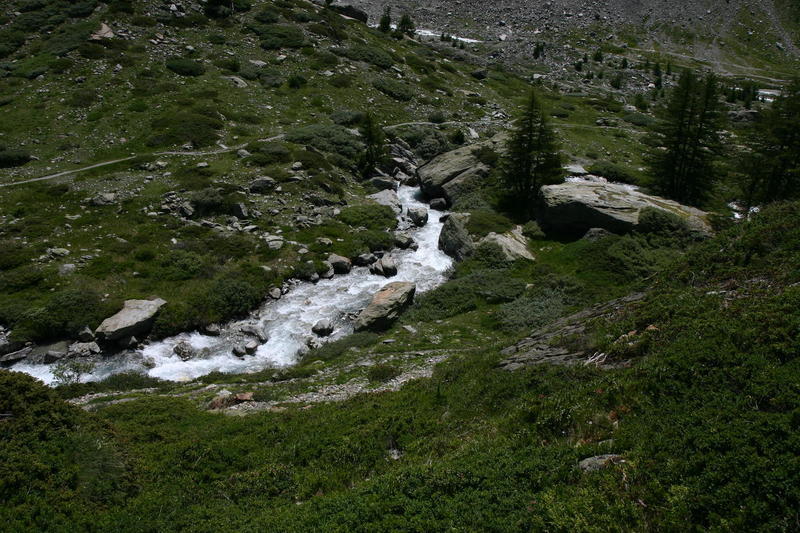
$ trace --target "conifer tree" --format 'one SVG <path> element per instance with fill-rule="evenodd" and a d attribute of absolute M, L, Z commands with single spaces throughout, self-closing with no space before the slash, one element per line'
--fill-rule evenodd
<path fill-rule="evenodd" d="M 370 177 L 376 168 L 383 164 L 386 158 L 385 134 L 371 113 L 367 113 L 361 126 L 360 131 L 364 145 L 364 150 L 357 163 L 359 174 L 365 179 Z"/>
<path fill-rule="evenodd" d="M 402 35 L 406 35 L 412 37 L 415 35 L 416 31 L 415 25 L 413 21 L 407 13 L 403 14 L 397 26 L 397 32 Z"/>
<path fill-rule="evenodd" d="M 714 160 L 720 146 L 719 133 L 721 122 L 717 84 L 714 76 L 710 75 L 700 81 L 692 70 L 685 70 L 681 76 L 677 86 L 672 92 L 666 105 L 661 111 L 660 122 L 650 139 L 652 146 L 648 159 L 655 187 L 659 193 L 684 203 L 699 204 L 704 200 L 714 180 Z"/>
<path fill-rule="evenodd" d="M 391 30 L 391 7 L 387 6 L 380 20 L 378 30 L 383 33 L 389 33 Z"/>
<path fill-rule="evenodd" d="M 750 151 L 740 159 L 740 168 L 744 170 L 743 191 L 745 204 L 748 209 L 755 205 L 776 201 L 800 198 L 800 78 L 787 88 L 758 119 L 747 141 Z"/>
<path fill-rule="evenodd" d="M 517 207 L 531 214 L 540 186 L 560 182 L 562 178 L 561 158 L 558 151 L 559 146 L 535 91 L 531 90 L 523 112 L 516 122 L 511 134 L 502 166 L 503 179 Z"/>

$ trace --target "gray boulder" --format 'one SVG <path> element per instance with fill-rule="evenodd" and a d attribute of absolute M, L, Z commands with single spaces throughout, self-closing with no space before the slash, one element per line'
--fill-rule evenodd
<path fill-rule="evenodd" d="M 427 224 L 428 220 L 428 211 L 423 207 L 412 207 L 408 209 L 408 215 L 410 219 L 415 226 L 421 227 Z"/>
<path fill-rule="evenodd" d="M 451 214 L 447 218 L 441 230 L 438 242 L 438 248 L 458 261 L 462 261 L 474 253 L 474 245 L 471 237 L 465 226 L 469 217 L 467 214 Z"/>
<path fill-rule="evenodd" d="M 388 284 L 375 294 L 369 304 L 358 316 L 354 325 L 356 331 L 370 330 L 378 331 L 388 328 L 394 320 L 398 318 L 401 312 L 413 302 L 416 286 L 413 282 L 393 282 Z"/>
<path fill-rule="evenodd" d="M 574 181 L 555 185 L 544 186 L 541 190 L 543 205 L 540 215 L 540 224 L 548 231 L 565 235 L 583 236 L 591 228 L 601 228 L 614 233 L 626 233 L 635 229 L 639 222 L 639 213 L 646 208 L 653 208 L 663 210 L 673 214 L 684 220 L 692 232 L 701 236 L 709 236 L 712 230 L 706 213 L 698 209 L 680 204 L 674 201 L 643 193 L 627 185 L 621 184 L 584 181 Z"/>
<path fill-rule="evenodd" d="M 475 155 L 482 148 L 490 148 L 496 151 L 501 150 L 506 138 L 506 134 L 500 134 L 482 143 L 459 147 L 455 150 L 441 154 L 417 169 L 417 173 L 422 191 L 430 198 L 442 198 L 451 205 L 460 197 L 480 187 L 489 174 L 491 169 Z"/>
<path fill-rule="evenodd" d="M 126 300 L 122 310 L 102 322 L 95 332 L 95 336 L 102 340 L 113 341 L 139 334 L 145 334 L 149 331 L 158 312 L 167 302 L 160 298 L 153 300 Z"/>
<path fill-rule="evenodd" d="M 579 469 L 584 472 L 592 472 L 600 470 L 612 465 L 625 462 L 620 455 L 614 454 L 606 454 L 592 457 L 581 460 L 578 464 Z"/>
<path fill-rule="evenodd" d="M 96 342 L 77 342 L 70 345 L 68 349 L 67 355 L 71 357 L 88 357 L 100 353 L 101 349 Z"/>
<path fill-rule="evenodd" d="M 591 228 L 583 235 L 582 239 L 591 242 L 595 242 L 600 240 L 606 237 L 613 235 L 611 232 L 602 228 Z"/>
<path fill-rule="evenodd" d="M 410 248 L 415 243 L 412 237 L 405 233 L 396 233 L 394 237 L 394 242 L 395 246 L 399 248 L 404 250 Z"/>
<path fill-rule="evenodd" d="M 397 275 L 397 267 L 396 263 L 392 257 L 388 255 L 384 255 L 381 259 L 372 264 L 369 271 L 374 274 L 386 277 L 391 277 Z"/>
<path fill-rule="evenodd" d="M 495 245 L 499 248 L 504 258 L 508 261 L 515 261 L 521 259 L 532 261 L 536 259 L 528 249 L 527 244 L 527 239 L 522 235 L 520 225 L 513 230 L 504 234 L 490 233 L 479 241 L 479 246 L 487 243 Z"/>
<path fill-rule="evenodd" d="M 333 269 L 336 274 L 346 274 L 350 272 L 352 267 L 352 263 L 348 258 L 334 254 L 330 254 L 326 262 L 330 263 Z"/>
<path fill-rule="evenodd" d="M 250 182 L 248 189 L 251 193 L 258 194 L 263 194 L 267 192 L 272 191 L 276 186 L 276 181 L 269 177 L 259 177 Z"/>
<path fill-rule="evenodd" d="M 332 334 L 334 330 L 333 326 L 330 320 L 326 319 L 322 319 L 315 323 L 312 328 L 312 332 L 318 336 L 322 337 L 326 337 Z"/>
<path fill-rule="evenodd" d="M 186 361 L 193 358 L 195 354 L 195 350 L 187 341 L 182 341 L 174 346 L 173 351 L 181 360 Z"/>
<path fill-rule="evenodd" d="M 434 210 L 443 211 L 447 209 L 447 201 L 443 198 L 435 198 L 430 201 L 430 208 Z"/>
<path fill-rule="evenodd" d="M 354 264 L 358 266 L 368 266 L 376 262 L 378 258 L 374 254 L 370 253 L 365 253 L 358 256 L 354 259 Z"/>
<path fill-rule="evenodd" d="M 389 177 L 381 176 L 377 176 L 370 180 L 373 186 L 380 190 L 390 190 L 397 191 L 398 187 L 398 182 L 393 179 Z"/>
<path fill-rule="evenodd" d="M 396 192 L 388 189 L 368 196 L 371 199 L 377 203 L 392 208 L 395 213 L 400 214 L 402 210 L 402 205 Z"/>

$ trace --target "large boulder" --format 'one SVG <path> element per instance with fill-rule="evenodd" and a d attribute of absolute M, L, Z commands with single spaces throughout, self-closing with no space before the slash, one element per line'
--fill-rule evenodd
<path fill-rule="evenodd" d="M 158 312 L 167 302 L 160 298 L 153 300 L 126 300 L 122 310 L 102 322 L 95 332 L 96 337 L 102 340 L 113 341 L 136 335 L 145 334 L 149 331 Z"/>
<path fill-rule="evenodd" d="M 386 189 L 374 194 L 367 196 L 380 205 L 388 206 L 394 210 L 396 214 L 400 214 L 402 210 L 402 204 L 396 192 L 390 189 Z"/>
<path fill-rule="evenodd" d="M 495 245 L 499 248 L 504 258 L 509 261 L 515 261 L 521 259 L 533 261 L 535 258 L 528 249 L 526 237 L 522 235 L 522 228 L 518 226 L 513 230 L 503 234 L 499 234 L 492 232 L 479 241 L 478 246 L 488 243 Z"/>
<path fill-rule="evenodd" d="M 327 261 L 331 265 L 333 269 L 336 274 L 346 274 L 350 272 L 352 267 L 352 263 L 348 258 L 334 254 L 330 254 Z"/>
<path fill-rule="evenodd" d="M 379 331 L 388 328 L 393 321 L 397 319 L 402 311 L 412 303 L 416 288 L 415 283 L 405 282 L 393 282 L 388 284 L 375 294 L 370 303 L 358 316 L 354 325 L 356 331 L 368 330 Z"/>
<path fill-rule="evenodd" d="M 474 251 L 474 245 L 471 237 L 466 227 L 469 216 L 466 214 L 454 213 L 448 216 L 442 227 L 438 242 L 438 248 L 458 261 L 461 261 L 472 255 Z"/>
<path fill-rule="evenodd" d="M 428 220 L 428 210 L 423 207 L 409 207 L 408 210 L 408 216 L 414 225 L 418 227 L 421 227 L 427 224 Z"/>
<path fill-rule="evenodd" d="M 640 212 L 646 208 L 655 208 L 674 214 L 684 221 L 693 233 L 704 236 L 710 235 L 712 230 L 705 212 L 698 209 L 680 204 L 674 201 L 646 194 L 628 185 L 611 183 L 594 182 L 579 180 L 541 187 L 543 206 L 539 216 L 539 222 L 546 231 L 564 235 L 580 237 L 592 228 L 602 228 L 614 233 L 625 233 L 634 230 L 638 225 Z"/>
<path fill-rule="evenodd" d="M 499 152 L 506 139 L 506 134 L 500 134 L 485 142 L 461 147 L 439 155 L 417 169 L 421 189 L 429 198 L 444 198 L 449 204 L 453 204 L 461 196 L 479 187 L 489 174 L 491 169 L 478 158 L 477 153 L 483 148 L 489 148 Z"/>

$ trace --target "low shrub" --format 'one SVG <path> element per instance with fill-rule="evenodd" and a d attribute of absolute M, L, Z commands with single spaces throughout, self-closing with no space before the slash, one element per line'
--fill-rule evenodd
<path fill-rule="evenodd" d="M 286 135 L 286 140 L 292 143 L 313 147 L 320 150 L 334 154 L 338 154 L 353 161 L 361 152 L 361 142 L 345 128 L 338 125 L 314 124 L 289 131 Z"/>
<path fill-rule="evenodd" d="M 223 127 L 223 123 L 219 118 L 199 113 L 195 111 L 173 111 L 164 113 L 151 123 L 156 133 L 147 140 L 148 146 L 166 146 L 189 142 L 198 147 L 207 146 L 214 143 L 218 137 L 218 131 Z"/>
<path fill-rule="evenodd" d="M 511 230 L 514 226 L 513 222 L 506 217 L 496 212 L 489 210 L 476 210 L 471 213 L 466 226 L 469 233 L 478 238 L 483 237 L 493 232 L 500 234 Z"/>
<path fill-rule="evenodd" d="M 373 204 L 366 204 L 346 207 L 342 209 L 338 218 L 344 223 L 354 228 L 363 227 L 372 230 L 382 230 L 395 228 L 397 224 L 397 219 L 393 210 L 388 206 Z"/>
<path fill-rule="evenodd" d="M 175 57 L 174 58 L 168 59 L 165 64 L 168 69 L 177 74 L 183 76 L 195 77 L 204 74 L 206 70 L 202 64 L 192 59 Z"/>
<path fill-rule="evenodd" d="M 23 150 L 6 148 L 0 145 L 0 168 L 9 168 L 22 166 L 31 161 L 31 155 Z"/>
<path fill-rule="evenodd" d="M 294 89 L 300 89 L 308 83 L 307 79 L 303 76 L 298 74 L 294 74 L 289 77 L 287 81 L 288 87 Z"/>
<path fill-rule="evenodd" d="M 536 221 L 528 221 L 523 227 L 522 231 L 523 235 L 529 239 L 533 240 L 537 240 L 544 239 L 546 236 L 542 229 Z"/>
<path fill-rule="evenodd" d="M 369 381 L 376 382 L 386 382 L 391 380 L 398 376 L 402 373 L 401 369 L 393 365 L 382 363 L 373 366 L 368 369 L 367 374 Z"/>
<path fill-rule="evenodd" d="M 334 341 L 324 344 L 320 347 L 309 351 L 303 358 L 304 361 L 330 361 L 339 357 L 347 351 L 353 349 L 364 348 L 376 344 L 380 338 L 378 334 L 367 332 L 358 332 L 346 336 Z"/>
<path fill-rule="evenodd" d="M 331 49 L 335 53 L 344 56 L 354 61 L 359 61 L 371 64 L 382 69 L 388 69 L 394 64 L 394 60 L 391 55 L 379 47 L 371 46 L 364 44 L 358 44 L 343 48 L 342 47 Z"/>
<path fill-rule="evenodd" d="M 403 82 L 387 78 L 378 78 L 371 83 L 377 90 L 399 101 L 409 101 L 413 99 L 415 92 L 411 86 Z"/>
<path fill-rule="evenodd" d="M 356 111 L 343 109 L 332 112 L 330 116 L 331 120 L 336 124 L 344 126 L 354 126 L 359 124 L 365 119 L 365 113 L 361 111 Z"/>
<path fill-rule="evenodd" d="M 626 168 L 618 164 L 606 160 L 602 160 L 594 163 L 586 169 L 589 173 L 601 176 L 611 181 L 626 183 L 636 183 L 636 177 Z"/>
<path fill-rule="evenodd" d="M 266 50 L 274 50 L 282 48 L 301 48 L 305 43 L 305 39 L 302 31 L 299 27 L 291 25 L 273 25 L 264 27 L 259 34 L 261 41 L 260 46 Z"/>

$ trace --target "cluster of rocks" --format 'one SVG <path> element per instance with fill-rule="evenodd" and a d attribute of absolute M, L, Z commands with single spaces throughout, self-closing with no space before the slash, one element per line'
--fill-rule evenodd
<path fill-rule="evenodd" d="M 24 345 L 11 340 L 5 331 L 0 332 L 0 366 L 9 366 L 24 361 L 35 364 L 46 364 L 55 363 L 63 359 L 82 358 L 90 358 L 109 351 L 136 347 L 148 335 L 158 313 L 167 301 L 158 298 L 153 300 L 127 300 L 120 311 L 104 320 L 93 333 L 88 327 L 82 328 L 73 340 L 66 340 L 46 345 L 38 346 L 28 343 Z"/>

